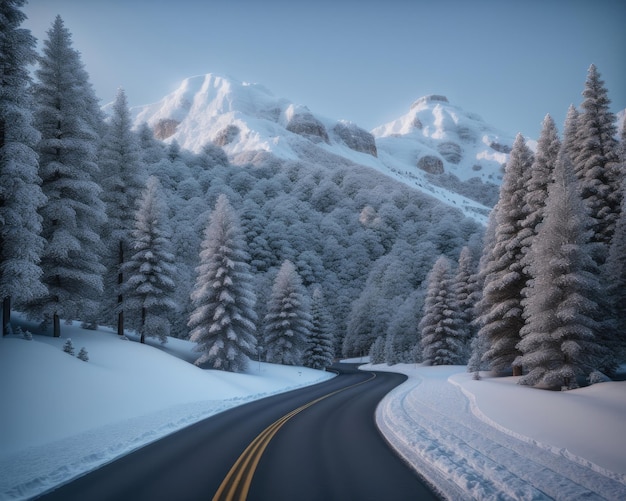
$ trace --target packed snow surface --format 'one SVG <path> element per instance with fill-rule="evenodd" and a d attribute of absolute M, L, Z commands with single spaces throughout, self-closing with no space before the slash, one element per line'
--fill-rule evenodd
<path fill-rule="evenodd" d="M 193 343 L 171 338 L 165 346 L 151 340 L 143 346 L 133 337 L 124 341 L 109 329 L 91 331 L 63 324 L 61 339 L 36 335 L 29 341 L 16 335 L 0 338 L 0 388 L 5 412 L 0 414 L 0 500 L 28 499 L 159 438 L 223 410 L 262 397 L 329 379 L 333 374 L 300 367 L 286 367 L 252 361 L 246 374 L 234 374 L 197 368 L 190 363 L 197 358 Z M 389 394 L 377 408 L 377 422 L 390 444 L 449 499 L 626 499 L 626 382 L 611 382 L 562 393 L 550 392 L 517 386 L 515 378 L 472 380 L 463 367 L 375 366 L 363 367 L 408 373 L 410 379 Z M 67 338 L 71 338 L 76 353 L 85 346 L 90 360 L 85 362 L 62 351 Z"/>
<path fill-rule="evenodd" d="M 383 370 L 401 372 L 409 376 L 409 380 L 391 392 L 379 405 L 376 416 L 377 424 L 391 445 L 448 499 L 499 499 L 523 500 L 554 499 L 625 500 L 626 493 L 626 382 L 608 382 L 565 392 L 552 392 L 517 385 L 517 377 L 491 378 L 486 373 L 477 381 L 460 366 L 428 366 L 400 364 L 392 367 L 384 365 L 365 365 L 362 369 Z"/>

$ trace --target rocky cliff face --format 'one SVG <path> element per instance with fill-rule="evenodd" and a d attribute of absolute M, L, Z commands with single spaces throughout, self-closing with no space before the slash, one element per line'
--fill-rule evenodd
<path fill-rule="evenodd" d="M 322 141 L 329 144 L 329 138 L 325 126 L 311 113 L 307 111 L 301 111 L 292 113 L 285 128 L 288 131 L 299 135 L 315 143 L 318 143 Z"/>
<path fill-rule="evenodd" d="M 346 122 L 339 122 L 334 126 L 333 131 L 337 138 L 349 148 L 357 152 L 360 152 L 377 157 L 377 152 L 375 140 L 373 135 L 352 123 Z"/>

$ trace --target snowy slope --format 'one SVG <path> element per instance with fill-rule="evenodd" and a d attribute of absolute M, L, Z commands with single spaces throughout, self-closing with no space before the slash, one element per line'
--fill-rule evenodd
<path fill-rule="evenodd" d="M 507 160 L 514 138 L 503 133 L 484 122 L 478 115 L 466 112 L 459 107 L 450 103 L 445 96 L 433 95 L 420 98 L 411 106 L 409 112 L 396 120 L 376 128 L 372 132 L 376 138 L 378 148 L 395 158 L 400 151 L 408 164 L 416 160 L 426 167 L 430 166 L 435 172 L 444 171 L 455 175 L 464 181 L 476 176 L 486 182 L 499 184 L 502 177 L 503 167 Z"/>
<path fill-rule="evenodd" d="M 463 366 L 432 366 L 400 364 L 392 367 L 384 365 L 367 365 L 360 368 L 398 372 L 409 375 L 409 380 L 386 396 L 377 409 L 376 422 L 388 441 L 408 463 L 434 484 L 446 499 L 504 500 L 579 499 L 616 501 L 626 499 L 626 420 L 626 382 L 609 382 L 566 392 L 551 392 L 517 385 L 516 377 L 472 379 Z"/>
<path fill-rule="evenodd" d="M 111 329 L 101 328 L 97 331 L 84 330 L 77 326 L 62 325 L 62 338 L 35 335 L 30 342 L 18 336 L 0 337 L 0 393 L 5 411 L 0 414 L 0 500 L 26 499 L 206 417 L 245 402 L 328 379 L 335 374 L 306 368 L 252 362 L 246 373 L 239 374 L 200 369 L 192 364 L 199 354 L 193 351 L 195 343 L 172 338 L 164 345 L 150 339 L 145 346 L 132 340 L 122 340 Z M 87 363 L 62 351 L 62 345 L 71 338 L 76 353 L 85 346 L 89 357 Z M 24 321 L 15 313 L 12 326 L 21 325 L 36 333 L 37 327 Z"/>
<path fill-rule="evenodd" d="M 430 96 L 416 101 L 407 114 L 392 122 L 368 132 L 351 122 L 335 120 L 313 113 L 306 107 L 275 96 L 265 87 L 211 74 L 185 79 L 177 90 L 156 103 L 132 108 L 135 126 L 146 123 L 154 130 L 157 137 L 167 142 L 176 141 L 184 148 L 198 153 L 206 143 L 212 142 L 222 147 L 234 164 L 257 163 L 272 157 L 288 161 L 301 161 L 332 167 L 338 163 L 372 168 L 458 208 L 481 222 L 485 221 L 490 207 L 471 199 L 436 179 L 451 174 L 463 182 L 473 178 L 494 187 L 500 184 L 503 165 L 507 159 L 513 139 L 485 123 L 477 116 L 449 103 L 442 96 Z"/>

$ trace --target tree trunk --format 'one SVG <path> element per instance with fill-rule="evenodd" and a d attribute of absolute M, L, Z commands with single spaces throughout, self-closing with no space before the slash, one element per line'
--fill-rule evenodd
<path fill-rule="evenodd" d="M 146 312 L 146 308 L 142 306 L 141 317 L 141 330 L 140 343 L 145 343 L 145 326 Z"/>
<path fill-rule="evenodd" d="M 120 311 L 118 315 L 118 335 L 123 336 L 124 334 L 124 312 Z"/>
<path fill-rule="evenodd" d="M 55 312 L 53 315 L 53 337 L 60 337 L 60 320 L 59 315 Z"/>
<path fill-rule="evenodd" d="M 12 297 L 8 296 L 3 299 L 2 311 L 3 319 L 2 326 L 2 330 L 3 336 L 9 335 L 8 329 L 11 319 L 11 298 Z"/>
<path fill-rule="evenodd" d="M 121 287 L 123 283 L 123 274 L 121 270 L 122 265 L 124 262 L 124 253 L 123 242 L 124 241 L 120 240 L 118 250 L 118 263 L 120 267 L 120 270 L 118 274 L 118 290 L 121 291 Z M 120 309 L 118 316 L 118 335 L 123 336 L 124 334 L 124 314 L 123 309 Z M 118 307 L 121 307 L 123 300 L 123 296 L 120 291 L 118 295 Z"/>
<path fill-rule="evenodd" d="M 11 298 L 12 297 L 8 296 L 3 298 L 2 315 L 3 313 L 2 330 L 2 335 L 4 336 L 8 335 L 8 325 L 10 324 L 11 316 Z M 0 148 L 4 147 L 5 139 L 5 121 L 0 118 Z M 4 206 L 5 202 L 4 197 L 0 197 L 0 206 Z M 0 250 L 2 247 L 2 243 L 0 240 Z"/>
<path fill-rule="evenodd" d="M 522 366 L 516 365 L 514 365 L 513 368 L 513 376 L 521 376 L 522 374 Z"/>

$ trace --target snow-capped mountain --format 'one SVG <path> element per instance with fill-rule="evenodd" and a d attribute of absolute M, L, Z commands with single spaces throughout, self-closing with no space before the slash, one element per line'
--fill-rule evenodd
<path fill-rule="evenodd" d="M 262 85 L 246 83 L 212 74 L 186 78 L 177 90 L 156 103 L 132 108 L 135 124 L 147 123 L 154 131 L 156 137 L 167 142 L 176 141 L 181 147 L 198 153 L 209 141 L 222 147 L 234 164 L 261 163 L 272 157 L 286 161 L 304 161 L 326 166 L 354 164 L 372 168 L 461 209 L 468 215 L 485 222 L 491 204 L 485 193 L 497 193 L 504 165 L 514 139 L 482 121 L 477 115 L 465 112 L 442 96 L 427 96 L 416 101 L 405 115 L 370 132 L 349 121 L 335 120 L 315 114 L 306 107 L 275 96 Z"/>
<path fill-rule="evenodd" d="M 506 163 L 514 138 L 504 134 L 487 124 L 476 114 L 465 112 L 461 108 L 450 103 L 445 96 L 431 95 L 420 98 L 412 104 L 408 113 L 390 123 L 377 127 L 373 131 L 379 151 L 383 151 L 391 158 L 383 161 L 391 165 L 397 160 L 417 166 L 423 170 L 434 174 L 451 173 L 463 181 L 477 177 L 483 181 L 499 184 L 502 174 L 502 166 Z"/>

